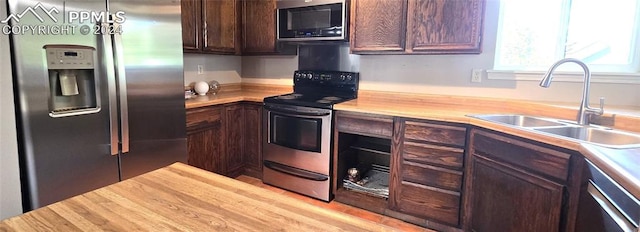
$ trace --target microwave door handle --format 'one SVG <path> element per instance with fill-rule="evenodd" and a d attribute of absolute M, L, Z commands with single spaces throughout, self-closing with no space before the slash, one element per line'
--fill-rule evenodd
<path fill-rule="evenodd" d="M 103 73 L 106 74 L 107 88 L 108 93 L 109 119 L 110 143 L 110 151 L 111 155 L 119 155 L 119 138 L 118 119 L 116 78 L 114 71 L 113 48 L 111 35 L 104 33 L 99 37 L 98 35 L 99 43 L 103 48 L 98 50 L 101 51 L 101 58 L 104 62 L 100 62 L 104 71 Z M 107 28 L 109 24 L 102 22 L 98 22 L 97 25 L 102 28 Z"/>
<path fill-rule="evenodd" d="M 273 162 L 264 160 L 266 161 L 263 161 L 264 166 L 275 171 L 305 179 L 316 181 L 324 181 L 328 180 L 328 177 L 326 176 L 303 170 L 291 167 Z"/>
<path fill-rule="evenodd" d="M 292 116 L 302 116 L 321 117 L 330 115 L 330 112 L 319 112 L 315 113 L 307 112 L 300 112 L 292 110 L 282 109 L 280 109 L 268 106 L 265 105 L 264 108 L 272 112 L 277 113 L 281 113 L 286 114 Z"/>
<path fill-rule="evenodd" d="M 115 61 L 116 76 L 118 83 L 119 106 L 120 112 L 120 122 L 121 144 L 122 147 L 121 150 L 123 154 L 129 152 L 129 129 L 128 112 L 127 89 L 127 80 L 125 70 L 124 54 L 123 53 L 122 37 L 120 33 L 113 33 L 113 46 Z M 113 28 L 119 28 L 123 25 L 117 23 L 113 23 Z"/>

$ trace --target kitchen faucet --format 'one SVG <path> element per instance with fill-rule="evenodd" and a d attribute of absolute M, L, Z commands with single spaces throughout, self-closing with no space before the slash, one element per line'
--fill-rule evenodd
<path fill-rule="evenodd" d="M 553 77 L 552 74 L 555 69 L 559 66 L 564 63 L 571 62 L 575 63 L 581 66 L 584 72 L 584 83 L 583 90 L 582 99 L 577 118 L 577 123 L 581 125 L 588 125 L 589 121 L 588 116 L 591 114 L 602 115 L 604 111 L 604 98 L 600 98 L 600 104 L 599 109 L 593 108 L 590 107 L 588 102 L 589 96 L 590 83 L 591 75 L 590 71 L 586 64 L 581 61 L 577 59 L 571 58 L 566 58 L 558 61 L 553 64 L 546 73 L 540 83 L 540 87 L 548 88 L 550 85 Z"/>

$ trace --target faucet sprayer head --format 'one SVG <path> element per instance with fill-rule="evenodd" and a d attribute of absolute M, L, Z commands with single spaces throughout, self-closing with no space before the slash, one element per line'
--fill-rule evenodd
<path fill-rule="evenodd" d="M 542 87 L 547 88 L 550 86 L 553 77 L 552 74 L 552 70 L 549 70 L 544 76 L 539 85 Z"/>

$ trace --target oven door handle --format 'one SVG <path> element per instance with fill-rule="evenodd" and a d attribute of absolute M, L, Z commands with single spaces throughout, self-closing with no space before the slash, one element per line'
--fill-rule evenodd
<path fill-rule="evenodd" d="M 329 177 L 311 172 L 304 170 L 280 164 L 270 161 L 264 160 L 266 161 L 263 161 L 264 166 L 275 171 L 305 179 L 316 181 L 325 181 L 329 179 Z"/>
<path fill-rule="evenodd" d="M 327 116 L 331 114 L 330 112 L 318 112 L 314 113 L 310 112 L 299 112 L 297 111 L 284 109 L 276 108 L 268 106 L 265 105 L 264 107 L 265 109 L 275 113 L 283 113 L 292 115 L 297 116 L 309 116 L 318 117 Z"/>

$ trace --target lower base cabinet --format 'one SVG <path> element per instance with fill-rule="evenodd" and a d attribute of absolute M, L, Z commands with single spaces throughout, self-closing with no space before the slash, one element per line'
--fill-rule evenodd
<path fill-rule="evenodd" d="M 335 121 L 336 125 L 334 149 L 335 160 L 334 167 L 334 186 L 335 200 L 340 202 L 439 231 L 461 231 L 461 212 L 462 186 L 464 175 L 463 164 L 467 131 L 466 125 L 370 114 L 337 111 Z M 347 170 L 353 167 L 366 170 L 368 166 L 388 167 L 389 193 L 388 198 L 381 197 L 379 194 L 363 193 L 345 187 L 342 180 L 347 178 Z"/>
<path fill-rule="evenodd" d="M 529 231 L 533 232 L 540 231 L 551 232 L 560 230 L 560 220 L 563 204 L 563 186 L 528 173 L 512 168 L 508 165 L 487 159 L 483 157 L 473 157 L 474 170 L 472 174 L 474 183 L 471 192 L 474 196 L 471 203 L 473 211 L 471 222 L 471 231 Z"/>
<path fill-rule="evenodd" d="M 447 227 L 460 228 L 462 180 L 464 176 L 462 162 L 464 158 L 467 130 L 465 125 L 413 119 L 396 118 L 395 140 L 399 141 L 393 154 L 389 204 L 390 209 L 422 219 L 432 228 L 440 230 Z"/>
<path fill-rule="evenodd" d="M 187 110 L 187 133 L 188 155 L 188 164 L 216 173 L 232 177 L 244 174 L 257 178 L 261 178 L 261 119 L 262 105 L 258 103 L 243 102 L 197 108 Z"/>
<path fill-rule="evenodd" d="M 226 146 L 226 167 L 227 171 L 226 175 L 233 177 L 241 175 L 244 170 L 244 133 L 245 121 L 244 123 L 245 116 L 242 104 L 233 104 L 224 106 L 225 122 L 224 120 L 225 128 L 224 138 L 220 139 L 226 141 L 225 148 Z"/>
<path fill-rule="evenodd" d="M 574 231 L 577 212 L 577 204 L 579 200 L 581 175 L 583 166 L 582 157 L 575 152 L 495 132 L 473 128 L 469 136 L 469 159 L 466 163 L 469 174 L 466 179 L 466 186 L 465 231 L 489 232 L 498 231 L 509 231 L 530 232 L 543 231 L 547 232 L 560 231 Z"/>
<path fill-rule="evenodd" d="M 245 103 L 243 108 L 244 114 L 244 153 L 244 163 L 245 165 L 244 174 L 255 178 L 262 179 L 262 113 L 263 105 L 260 103 Z"/>

